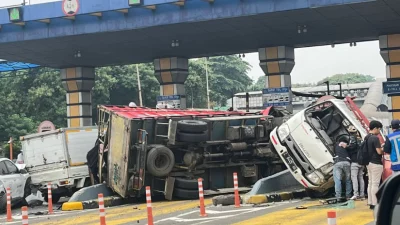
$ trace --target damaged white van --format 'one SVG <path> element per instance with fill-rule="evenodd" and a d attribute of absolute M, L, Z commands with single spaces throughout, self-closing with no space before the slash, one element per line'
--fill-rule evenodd
<path fill-rule="evenodd" d="M 317 103 L 295 114 L 287 121 L 273 130 L 270 134 L 271 142 L 275 149 L 295 178 L 306 188 L 314 190 L 319 193 L 323 193 L 334 186 L 333 175 L 333 166 L 334 144 L 341 135 L 349 135 L 347 128 L 352 125 L 358 130 L 359 134 L 362 139 L 368 134 L 356 117 L 343 100 L 331 98 Z"/>

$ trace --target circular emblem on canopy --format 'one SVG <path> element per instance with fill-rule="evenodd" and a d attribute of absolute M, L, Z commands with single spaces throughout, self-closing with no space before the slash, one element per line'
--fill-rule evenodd
<path fill-rule="evenodd" d="M 43 121 L 38 127 L 38 133 L 41 133 L 42 132 L 55 130 L 55 125 L 50 121 Z"/>
<path fill-rule="evenodd" d="M 77 0 L 63 0 L 62 5 L 62 9 L 63 11 L 66 16 L 75 16 L 77 13 L 79 9 L 79 1 Z"/>

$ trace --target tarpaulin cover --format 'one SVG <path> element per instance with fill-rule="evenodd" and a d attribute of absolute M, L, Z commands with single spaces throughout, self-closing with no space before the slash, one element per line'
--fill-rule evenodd
<path fill-rule="evenodd" d="M 27 63 L 21 62 L 13 62 L 0 60 L 0 72 L 5 72 L 21 70 L 34 68 L 39 67 L 40 67 L 39 65 Z"/>

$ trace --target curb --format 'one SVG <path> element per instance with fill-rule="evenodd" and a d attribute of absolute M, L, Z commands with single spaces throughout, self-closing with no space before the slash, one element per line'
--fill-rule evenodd
<path fill-rule="evenodd" d="M 270 194 L 254 195 L 249 196 L 243 195 L 241 197 L 244 205 L 245 204 L 259 204 L 276 202 L 285 201 L 283 200 L 299 199 L 304 198 L 308 196 L 305 190 L 301 190 L 297 191 L 289 192 L 274 193 Z"/>
<path fill-rule="evenodd" d="M 62 211 L 72 211 L 77 210 L 94 209 L 99 208 L 98 200 L 97 199 L 95 200 L 91 200 L 79 202 L 66 202 L 62 204 Z M 121 205 L 127 203 L 129 199 L 122 199 L 124 198 L 113 196 L 115 197 L 105 197 L 104 200 L 104 206 L 107 207 L 116 206 Z"/>

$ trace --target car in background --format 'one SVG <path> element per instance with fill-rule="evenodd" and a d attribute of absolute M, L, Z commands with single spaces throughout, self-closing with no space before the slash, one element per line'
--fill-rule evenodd
<path fill-rule="evenodd" d="M 12 206 L 19 204 L 27 205 L 25 198 L 31 194 L 31 186 L 30 188 L 31 180 L 30 176 L 28 173 L 23 167 L 22 165 L 18 165 L 19 167 L 13 162 L 6 158 L 0 158 L 0 211 L 5 211 L 7 202 L 6 188 L 9 187 L 11 188 L 11 202 Z"/>

